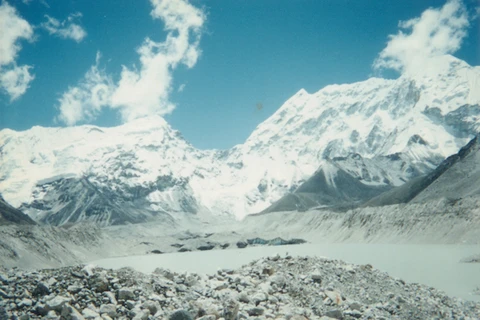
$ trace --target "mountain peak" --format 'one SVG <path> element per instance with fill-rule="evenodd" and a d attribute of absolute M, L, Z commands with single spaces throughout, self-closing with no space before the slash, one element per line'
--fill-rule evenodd
<path fill-rule="evenodd" d="M 155 131 L 160 130 L 173 130 L 163 117 L 156 115 L 151 115 L 132 120 L 114 128 L 126 132 L 135 131 L 135 132 L 140 130 L 143 131 L 147 131 L 151 130 Z"/>
<path fill-rule="evenodd" d="M 143 117 L 116 127 L 104 128 L 89 125 L 65 128 L 36 128 L 23 132 L 1 131 L 0 190 L 7 201 L 16 206 L 25 203 L 30 204 L 47 199 L 44 194 L 61 195 L 51 190 L 60 187 L 61 183 L 52 183 L 52 177 L 89 177 L 83 182 L 90 183 L 100 194 L 124 196 L 125 201 L 136 201 L 145 208 L 165 212 L 193 212 L 203 210 L 219 214 L 231 214 L 241 218 L 248 214 L 261 211 L 308 179 L 321 166 L 320 174 L 330 187 L 340 186 L 342 180 L 347 184 L 360 176 L 362 184 L 370 185 L 373 189 L 398 184 L 413 176 L 415 172 L 425 173 L 463 145 L 480 124 L 480 67 L 471 67 L 455 57 L 439 57 L 439 65 L 447 66 L 439 76 L 426 72 L 411 79 L 405 75 L 395 80 L 372 78 L 362 82 L 328 86 L 311 95 L 303 88 L 285 102 L 271 117 L 258 126 L 245 143 L 223 153 L 197 150 L 189 144 L 159 116 Z M 362 158 L 347 158 L 330 162 L 324 158 L 347 157 L 354 152 Z M 83 204 L 82 198 L 74 203 Z M 81 190 L 90 190 L 90 185 Z"/>
<path fill-rule="evenodd" d="M 460 59 L 448 54 L 444 55 L 441 55 L 428 58 L 428 60 L 423 61 L 422 65 L 415 68 L 410 68 L 404 72 L 403 76 L 408 78 L 419 79 L 427 77 L 427 78 L 431 78 L 441 76 L 449 76 L 458 75 L 461 70 L 473 68 L 468 63 Z"/>

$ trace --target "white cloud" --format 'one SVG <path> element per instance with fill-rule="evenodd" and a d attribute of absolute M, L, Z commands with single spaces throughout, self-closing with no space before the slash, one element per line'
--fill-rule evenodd
<path fill-rule="evenodd" d="M 428 68 L 436 68 L 438 63 L 436 57 L 456 52 L 461 46 L 463 40 L 467 33 L 469 22 L 467 11 L 463 3 L 459 0 L 450 0 L 442 8 L 430 8 L 424 11 L 420 17 L 401 22 L 399 24 L 400 31 L 395 35 L 390 35 L 386 46 L 380 53 L 373 65 L 374 69 L 378 70 L 385 69 L 392 69 L 404 73 L 413 73 L 417 70 Z"/>
<path fill-rule="evenodd" d="M 4 91 L 10 96 L 12 101 L 18 98 L 24 94 L 27 90 L 30 82 L 34 79 L 34 76 L 30 74 L 29 69 L 32 67 L 27 65 L 21 66 L 14 65 L 9 68 L 2 68 L 0 72 L 0 88 Z"/>
<path fill-rule="evenodd" d="M 178 87 L 177 92 L 183 92 L 186 86 L 186 84 L 182 84 Z"/>
<path fill-rule="evenodd" d="M 33 36 L 33 29 L 27 21 L 20 17 L 15 9 L 6 2 L 2 2 L 0 6 L 0 90 L 8 94 L 12 101 L 18 98 L 27 91 L 29 83 L 35 78 L 30 73 L 31 66 L 25 65 L 21 66 L 17 66 L 16 61 L 18 54 L 21 49 L 19 42 L 21 39 L 32 40 Z"/>
<path fill-rule="evenodd" d="M 77 42 L 81 42 L 85 38 L 87 34 L 85 30 L 77 23 L 74 22 L 83 16 L 81 13 L 75 13 L 68 16 L 67 19 L 61 22 L 55 18 L 45 15 L 46 21 L 40 25 L 45 29 L 52 35 L 56 35 L 62 38 L 67 39 L 72 39 Z"/>
<path fill-rule="evenodd" d="M 110 98 L 114 87 L 113 83 L 103 70 L 99 69 L 100 53 L 97 53 L 96 60 L 96 64 L 92 66 L 78 86 L 69 88 L 62 96 L 59 100 L 60 104 L 60 114 L 57 119 L 69 125 L 73 125 L 80 121 L 88 121 L 94 119 L 100 113 L 101 109 L 109 104 Z"/>
<path fill-rule="evenodd" d="M 195 65 L 201 53 L 199 46 L 202 28 L 205 18 L 203 11 L 189 4 L 187 0 L 151 0 L 153 7 L 151 14 L 154 19 L 162 19 L 165 25 L 165 29 L 168 33 L 165 42 L 155 42 L 147 37 L 137 51 L 139 58 L 139 67 L 132 67 L 122 66 L 119 82 L 113 84 L 107 75 L 100 73 L 99 77 L 91 77 L 92 70 L 98 70 L 98 62 L 89 72 L 77 87 L 71 88 L 60 99 L 60 114 L 58 119 L 69 125 L 93 119 L 103 106 L 119 110 L 124 121 L 155 114 L 162 115 L 170 113 L 176 106 L 169 101 L 169 95 L 172 90 L 172 73 L 179 64 L 183 64 L 189 68 Z M 92 105 L 92 87 L 98 84 L 106 86 L 105 95 L 100 104 Z"/>

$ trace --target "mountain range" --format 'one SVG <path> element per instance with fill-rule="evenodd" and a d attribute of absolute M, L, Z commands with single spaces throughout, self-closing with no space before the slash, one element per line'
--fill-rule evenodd
<path fill-rule="evenodd" d="M 0 132 L 0 192 L 10 204 L 26 213 L 35 220 L 54 225 L 61 225 L 82 221 L 93 221 L 101 225 L 123 224 L 148 221 L 161 215 L 206 214 L 233 216 L 239 219 L 253 213 L 281 210 L 299 210 L 317 206 L 322 207 L 354 206 L 394 191 L 406 183 L 412 183 L 433 173 L 446 157 L 456 153 L 476 135 L 480 126 L 480 67 L 473 67 L 453 56 L 438 57 L 440 69 L 420 70 L 415 74 L 403 75 L 394 80 L 374 78 L 352 84 L 330 85 L 311 95 L 302 89 L 289 99 L 269 118 L 258 126 L 244 143 L 227 150 L 199 150 L 190 144 L 161 117 L 155 116 L 135 120 L 117 127 L 105 128 L 90 125 L 62 128 L 35 127 L 21 132 L 5 129 Z"/>

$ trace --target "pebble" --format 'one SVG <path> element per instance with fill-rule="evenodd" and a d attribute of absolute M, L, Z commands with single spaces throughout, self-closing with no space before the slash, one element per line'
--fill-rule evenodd
<path fill-rule="evenodd" d="M 341 261 L 306 257 L 301 258 L 273 256 L 255 261 L 237 270 L 221 270 L 213 275 L 180 274 L 160 268 L 150 275 L 140 273 L 130 269 L 106 270 L 90 266 L 86 268 L 81 266 L 25 272 L 18 269 L 6 270 L 0 269 L 0 319 L 17 319 L 24 320 L 41 318 L 81 320 L 86 319 L 137 319 L 153 320 L 160 319 L 181 320 L 198 319 L 202 320 L 279 319 L 291 320 L 320 319 L 412 319 L 411 310 L 415 310 L 415 319 L 450 318 L 480 319 L 480 304 L 448 297 L 442 292 L 426 286 L 406 283 L 368 266 L 360 267 L 348 264 Z"/>

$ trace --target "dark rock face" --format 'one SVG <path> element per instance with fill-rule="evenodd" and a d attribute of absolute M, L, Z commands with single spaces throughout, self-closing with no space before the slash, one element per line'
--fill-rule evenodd
<path fill-rule="evenodd" d="M 443 115 L 439 108 L 426 108 L 423 112 L 430 120 L 437 124 L 441 124 L 457 137 L 462 138 L 466 138 L 477 132 L 477 126 L 476 121 L 474 116 L 479 114 L 480 110 L 480 105 L 468 105 L 468 104 L 460 107 L 455 110 L 444 115 Z"/>
<path fill-rule="evenodd" d="M 303 183 L 292 193 L 287 194 L 262 212 L 263 213 L 283 211 L 305 211 L 311 208 L 319 206 L 341 209 L 354 207 L 392 188 L 389 184 L 370 185 L 364 183 L 357 177 L 337 166 L 336 162 L 342 162 L 348 158 L 336 158 L 332 160 L 325 160 L 326 166 L 334 169 L 322 167 L 311 177 Z M 359 159 L 354 159 L 355 155 L 351 158 L 360 163 L 362 159 L 358 154 Z M 367 172 L 363 178 L 370 179 Z M 329 170 L 335 170 L 333 177 Z"/>
<path fill-rule="evenodd" d="M 0 225 L 16 224 L 27 225 L 34 225 L 35 223 L 29 216 L 25 214 L 21 211 L 9 205 L 3 198 L 0 193 Z"/>
<path fill-rule="evenodd" d="M 248 244 L 246 242 L 242 241 L 238 241 L 236 244 L 238 248 L 244 248 L 248 246 Z"/>
<path fill-rule="evenodd" d="M 274 245 L 272 246 L 286 245 L 301 244 L 306 243 L 306 241 L 302 239 L 294 239 L 286 240 L 278 237 L 270 240 L 266 240 L 262 238 L 258 238 L 248 239 L 247 238 L 247 243 L 250 245 Z"/>
<path fill-rule="evenodd" d="M 104 187 L 100 187 L 91 181 L 86 177 L 78 179 L 76 178 L 60 179 L 38 186 L 36 192 L 46 193 L 42 200 L 22 205 L 21 209 L 27 212 L 37 213 L 41 212 L 43 217 L 40 222 L 51 225 L 60 226 L 75 223 L 81 221 L 87 221 L 94 222 L 100 226 L 115 225 L 146 222 L 155 219 L 166 219 L 170 224 L 173 220 L 166 212 L 154 211 L 149 208 L 149 204 L 143 200 L 144 194 L 139 191 L 132 190 L 126 198 L 121 192 L 114 191 Z"/>
<path fill-rule="evenodd" d="M 420 197 L 424 201 L 442 197 L 449 198 L 454 194 L 457 199 L 476 194 L 480 194 L 480 188 L 475 188 L 480 177 L 480 173 L 476 169 L 479 164 L 476 158 L 480 151 L 479 134 L 466 145 L 460 149 L 458 153 L 451 156 L 446 159 L 434 170 L 430 173 L 412 180 L 399 187 L 395 188 L 376 197 L 365 203 L 364 206 L 379 206 L 410 202 L 415 200 Z"/>
<path fill-rule="evenodd" d="M 207 244 L 205 245 L 204 245 L 197 247 L 198 250 L 203 251 L 211 250 L 216 247 L 215 246 L 214 244 Z"/>

